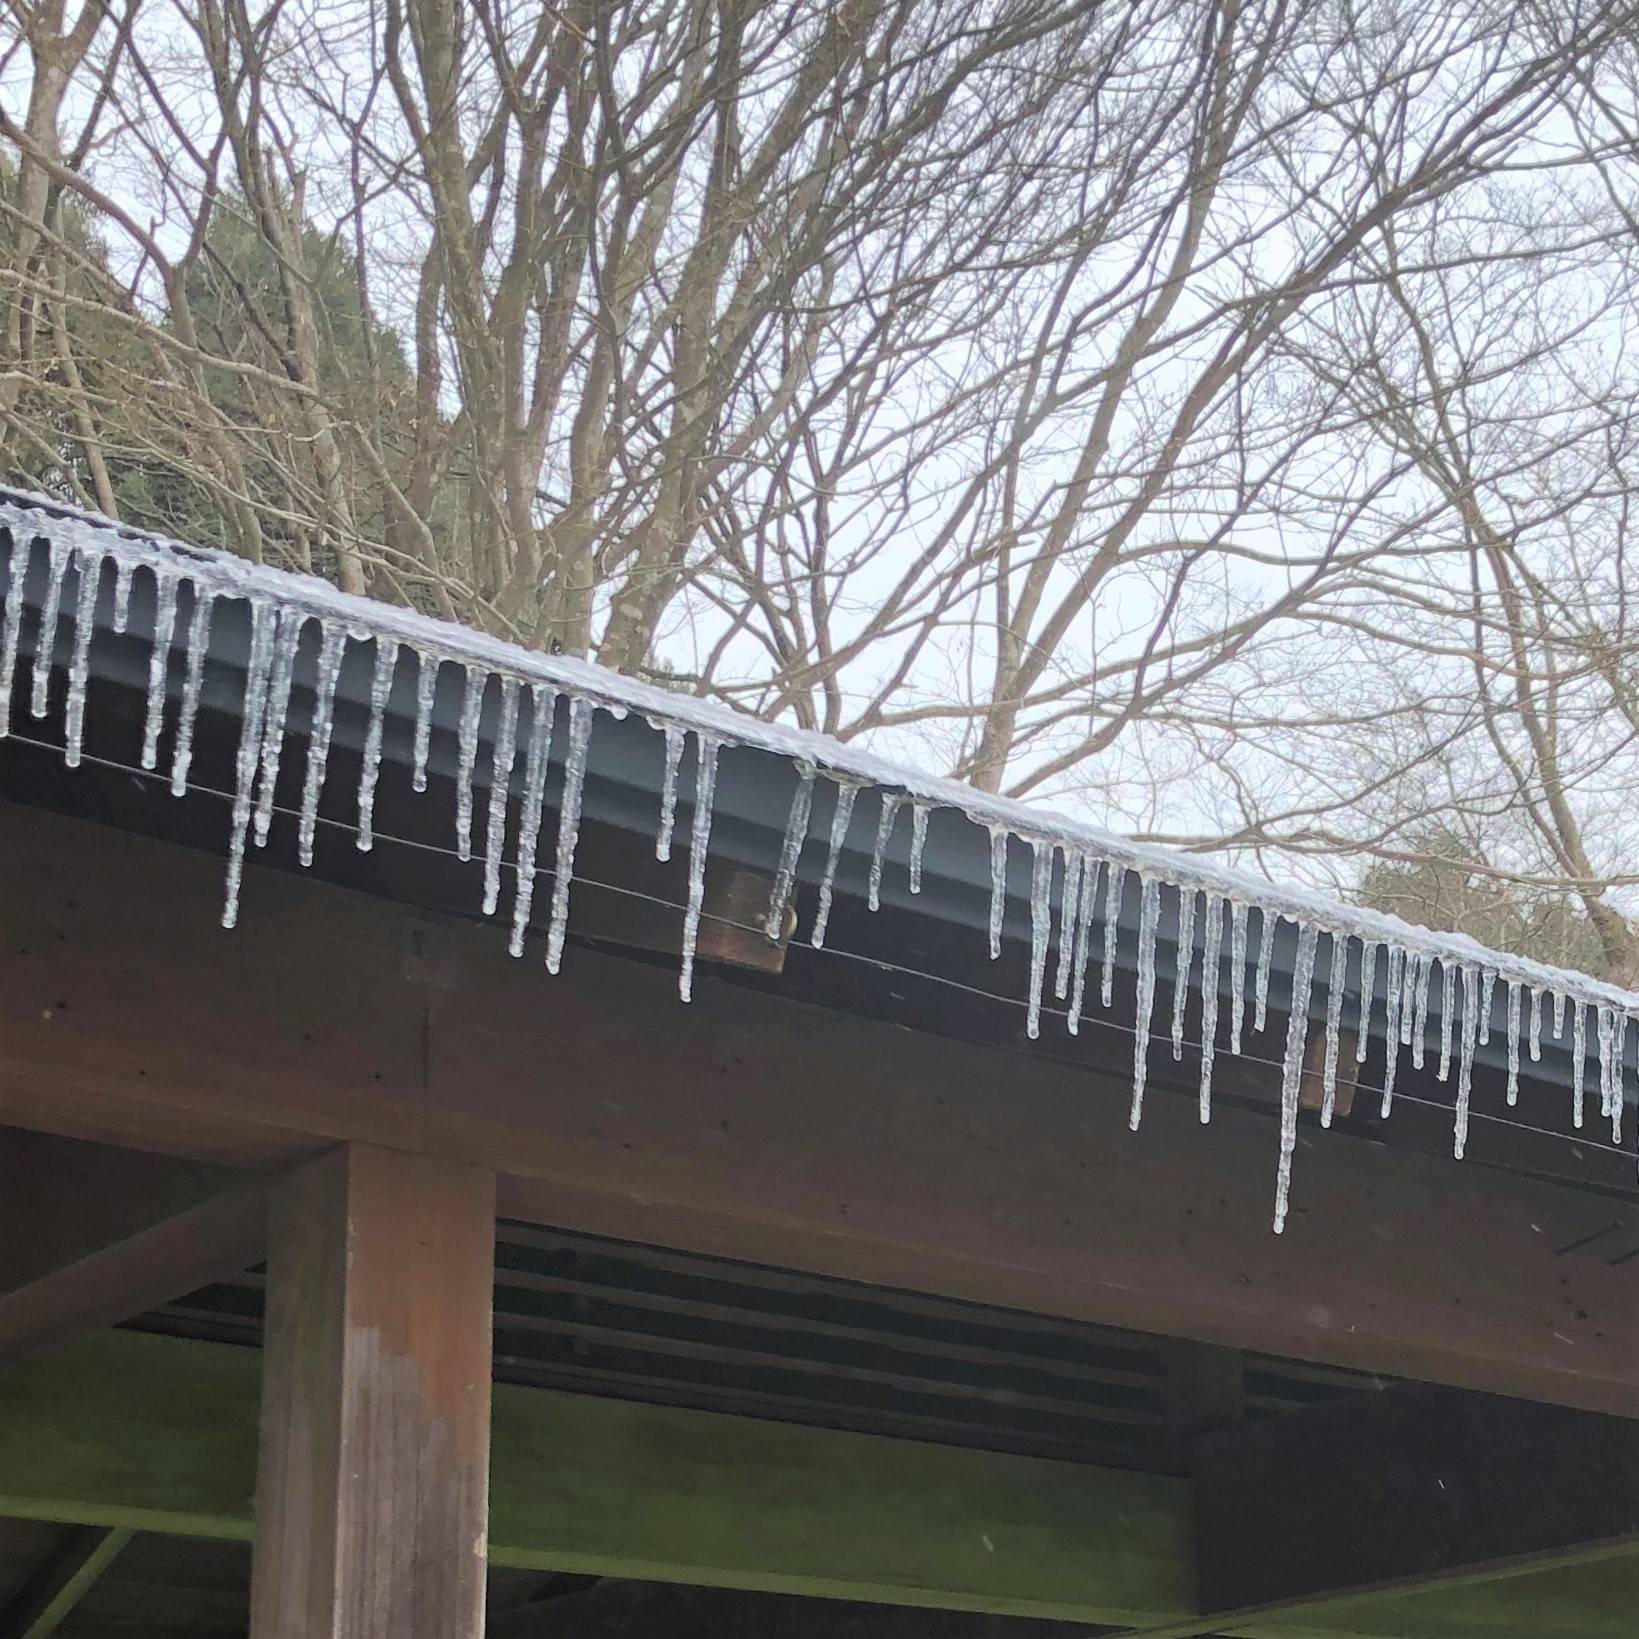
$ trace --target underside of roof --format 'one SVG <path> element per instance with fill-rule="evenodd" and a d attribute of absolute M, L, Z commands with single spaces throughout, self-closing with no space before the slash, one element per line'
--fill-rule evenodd
<path fill-rule="evenodd" d="M 1274 1227 L 1284 1226 L 1301 1113 L 1311 1103 L 1321 1124 L 1381 1124 L 1400 1103 L 1449 1123 L 1459 1157 L 1478 1122 L 1502 1145 L 1524 1130 L 1557 1140 L 1555 1171 L 1598 1188 L 1632 1190 L 1635 996 L 1595 981 L 1145 845 L 893 765 L 855 747 L 749 718 L 576 661 L 542 655 L 297 576 L 164 541 L 17 492 L 0 492 L 4 622 L 0 635 L 0 728 L 13 742 L 0 770 L 3 793 L 220 848 L 228 855 L 223 925 L 237 922 L 246 852 L 458 914 L 494 916 L 514 952 L 556 972 L 576 938 L 611 939 L 617 901 L 672 918 L 683 999 L 719 925 L 790 956 L 783 980 L 813 999 L 952 1033 L 1002 1031 L 1023 1051 L 1131 1069 L 1131 1125 L 1138 1126 L 1150 1086 L 1195 1096 L 1206 1121 L 1215 1095 L 1278 1103 Z M 728 875 L 757 886 L 726 909 L 717 888 Z"/>

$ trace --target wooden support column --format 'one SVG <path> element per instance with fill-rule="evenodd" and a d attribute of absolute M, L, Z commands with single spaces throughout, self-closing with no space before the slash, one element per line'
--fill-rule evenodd
<path fill-rule="evenodd" d="M 419 1155 L 352 1143 L 292 1170 L 276 1187 L 270 1215 L 267 1313 L 252 1585 L 251 1639 L 478 1639 L 483 1630 L 486 1562 L 494 1212 L 493 1173 Z"/>

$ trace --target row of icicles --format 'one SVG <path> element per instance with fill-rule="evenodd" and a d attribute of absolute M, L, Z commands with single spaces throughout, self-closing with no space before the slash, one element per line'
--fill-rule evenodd
<path fill-rule="evenodd" d="M 222 926 L 236 925 L 247 840 L 265 846 L 269 833 L 300 637 L 309 620 L 320 628 L 298 827 L 298 858 L 311 865 L 343 656 L 348 641 L 374 642 L 374 666 L 357 799 L 357 848 L 370 850 L 386 713 L 401 648 L 411 647 L 417 688 L 411 783 L 425 791 L 437 681 L 444 663 L 462 668 L 456 775 L 456 852 L 469 862 L 481 834 L 484 915 L 498 911 L 512 777 L 522 754 L 510 949 L 521 957 L 532 908 L 558 690 L 253 596 Z M 991 826 L 990 955 L 1001 955 L 1009 841 L 1031 848 L 1029 1037 L 1038 1037 L 1058 902 L 1053 988 L 1071 1034 L 1077 1034 L 1098 921 L 1098 991 L 1104 1009 L 1112 1006 L 1120 911 L 1131 875 L 1139 902 L 1131 1128 L 1141 1123 L 1155 995 L 1161 877 L 1067 844 Z M 171 740 L 170 790 L 185 793 L 213 615 L 220 594 L 147 555 L 127 555 L 87 529 L 78 545 L 61 526 L 51 540 L 38 652 L 53 653 L 69 567 L 78 567 L 65 722 L 65 762 L 80 762 L 94 612 L 103 568 L 113 564 L 113 630 L 126 629 L 134 571 L 146 566 L 155 578 L 154 640 L 148 669 L 142 767 L 157 768 L 183 580 L 192 594 L 180 640 L 184 682 Z M 1454 1151 L 1465 1153 L 1474 1051 L 1489 1040 L 1496 970 L 1363 937 L 1352 1021 L 1355 1061 L 1363 1063 L 1376 1007 L 1388 1045 L 1380 1111 L 1389 1114 L 1401 1047 L 1423 1068 L 1434 970 L 1440 968 L 1438 1078 L 1457 1068 Z M 1229 965 L 1227 1047 L 1239 1054 L 1245 1029 L 1264 1032 L 1277 912 L 1227 895 L 1176 885 L 1181 963 L 1172 988 L 1170 1031 L 1173 1058 L 1181 1060 L 1199 910 L 1200 1119 L 1209 1120 L 1226 935 Z M 665 755 L 655 856 L 669 860 L 687 732 L 694 735 L 694 784 L 680 978 L 681 997 L 690 1000 L 721 736 L 659 720 Z M 1570 1015 L 1573 1123 L 1582 1127 L 1589 1010 L 1594 1013 L 1601 1115 L 1621 1142 L 1622 1063 L 1630 1020 L 1625 1011 L 1547 991 L 1553 1035 L 1563 1040 Z M 570 693 L 545 962 L 554 974 L 562 961 L 595 702 Z M 1333 1121 L 1344 1023 L 1347 932 L 1290 917 L 1297 929 L 1292 995 L 1310 994 L 1323 933 L 1328 951 L 1320 1121 Z M 1280 1151 L 1274 1228 L 1284 1228 L 1310 1022 L 1306 1007 L 1290 1010 L 1281 1073 Z M 782 938 L 808 830 L 818 770 L 801 761 L 765 923 L 769 939 Z M 902 808 L 910 807 L 909 891 L 918 894 L 931 805 L 883 789 L 867 879 L 869 909 L 878 909 L 887 852 Z M 1545 991 L 1509 977 L 1506 984 L 1507 1103 L 1517 1100 L 1522 1036 L 1532 1062 L 1540 1060 Z M 823 947 L 838 869 L 861 784 L 834 775 L 835 796 L 810 943 Z M 0 657 L 0 736 L 7 732 L 19 646 L 24 576 L 12 573 Z M 492 680 L 498 689 L 497 730 L 491 743 L 483 825 L 475 824 L 475 795 L 483 704 Z M 47 715 L 50 667 L 36 665 L 29 705 L 36 719 Z"/>

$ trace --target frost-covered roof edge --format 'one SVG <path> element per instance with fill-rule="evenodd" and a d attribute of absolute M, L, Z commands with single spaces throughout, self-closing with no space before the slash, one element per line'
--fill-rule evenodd
<path fill-rule="evenodd" d="M 145 567 L 154 577 L 162 645 L 183 644 L 188 674 L 173 766 L 173 790 L 185 790 L 186 760 L 212 606 L 220 598 L 245 601 L 252 614 L 226 926 L 236 920 L 238 875 L 247 830 L 265 833 L 298 635 L 310 620 L 323 630 L 313 737 L 327 742 L 336 678 L 347 641 L 375 642 L 377 659 L 371 737 L 379 760 L 381 715 L 396 662 L 407 648 L 418 667 L 417 790 L 423 787 L 434 681 L 446 661 L 467 668 L 458 795 L 463 857 L 472 849 L 472 781 L 479 707 L 490 678 L 505 690 L 502 721 L 520 732 L 519 695 L 565 695 L 572 704 L 547 965 L 555 972 L 561 954 L 578 810 L 594 708 L 641 715 L 666 734 L 668 809 L 686 732 L 694 733 L 703 804 L 696 804 L 682 990 L 687 1000 L 717 750 L 725 745 L 758 749 L 796 763 L 804 772 L 777 875 L 776 899 L 790 894 L 795 848 L 804 841 L 812 770 L 836 779 L 844 789 L 876 788 L 909 804 L 920 835 L 932 807 L 957 811 L 992 835 L 992 952 L 997 951 L 1008 841 L 1015 839 L 1032 849 L 1032 1033 L 1044 983 L 1055 855 L 1068 879 L 1060 919 L 1060 971 L 1076 969 L 1071 1028 L 1075 1027 L 1100 878 L 1107 906 L 1129 872 L 1140 882 L 1139 973 L 1140 1042 L 1149 1035 L 1159 884 L 1182 890 L 1182 946 L 1192 946 L 1196 890 L 1204 894 L 1201 973 L 1229 941 L 1242 969 L 1233 988 L 1232 1046 L 1238 1045 L 1249 909 L 1259 911 L 1258 1006 L 1267 987 L 1270 918 L 1284 918 L 1297 928 L 1294 995 L 1313 991 L 1318 937 L 1363 945 L 1358 1022 L 1365 1025 L 1376 1001 L 1390 1048 L 1389 1106 L 1395 1043 L 1422 1043 L 1434 963 L 1441 967 L 1441 1079 L 1458 1053 L 1457 1154 L 1462 1154 L 1473 1046 L 1488 1039 L 1494 986 L 1506 986 L 1511 1102 L 1523 1044 L 1535 1059 L 1547 999 L 1556 1037 L 1574 1031 L 1574 1096 L 1579 1126 L 1585 1051 L 1597 1048 L 1601 1113 L 1620 1137 L 1623 1059 L 1630 1020 L 1639 1017 L 1639 994 L 1293 886 L 1285 886 L 1162 846 L 1134 842 L 1052 811 L 917 771 L 826 736 L 756 719 L 570 658 L 545 655 L 457 624 L 340 591 L 328 582 L 155 536 L 44 497 L 0 486 L 0 525 L 19 547 L 44 537 L 51 560 L 41 630 L 68 616 L 63 597 L 69 569 L 79 569 L 69 685 L 67 761 L 79 760 L 92 612 L 105 566 L 114 567 L 116 624 L 122 622 L 134 572 Z M 1294 1008 L 1283 1075 L 1282 1161 L 1276 1227 L 1282 1220 L 1309 1016 Z M 24 577 L 13 564 L 0 632 L 0 735 L 5 734 L 18 659 Z M 507 750 L 525 765 L 522 826 L 539 825 L 548 746 L 533 729 Z M 1326 1094 L 1330 1105 L 1344 986 L 1341 961 L 1326 976 Z M 148 765 L 164 704 L 164 667 L 149 702 Z M 491 831 L 484 908 L 493 912 L 500 863 Z M 189 631 L 177 631 L 178 591 L 194 588 Z M 372 749 L 367 741 L 360 821 L 367 833 Z M 1145 1054 L 1136 1053 L 1133 1125 L 1141 1115 Z M 1208 1114 L 1211 1052 L 1203 1055 L 1202 1114 Z M 514 915 L 514 950 L 520 949 L 528 893 Z M 842 840 L 834 827 L 823 904 Z M 853 807 L 851 796 L 836 809 L 844 831 Z M 43 685 L 37 682 L 34 715 L 45 715 Z M 1594 1010 L 1594 1043 L 1587 1042 L 1586 1008 Z M 520 851 L 533 863 L 533 839 Z"/>

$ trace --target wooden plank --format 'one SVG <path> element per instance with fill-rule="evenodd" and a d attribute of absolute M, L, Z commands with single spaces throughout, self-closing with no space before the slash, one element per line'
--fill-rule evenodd
<path fill-rule="evenodd" d="M 1193 1608 L 1188 1485 L 1166 1477 L 499 1384 L 494 1388 L 491 1563 L 508 1566 L 1114 1624 L 1177 1616 Z M 88 1339 L 54 1355 L 0 1371 L 0 1514 L 248 1541 L 255 1465 L 258 1352 L 245 1348 L 122 1331 Z"/>
<path fill-rule="evenodd" d="M 101 1152 L 89 1162 L 83 1151 L 94 1147 L 42 1143 L 23 1133 L 0 1143 L 13 1170 L 28 1162 L 36 1169 L 24 1199 L 7 1195 L 0 1277 L 16 1282 L 0 1290 L 0 1361 L 20 1359 L 137 1315 L 209 1282 L 239 1273 L 260 1259 L 266 1235 L 267 1183 L 256 1176 L 174 1211 L 180 1186 L 197 1195 L 198 1180 L 183 1181 L 162 1164 L 157 1179 L 148 1158 Z M 157 1211 L 169 1212 L 155 1221 L 142 1221 Z"/>
<path fill-rule="evenodd" d="M 966 1299 L 1623 1414 L 1639 1400 L 1639 1258 L 1639 1207 L 1568 1187 L 1303 1129 L 1288 1233 L 1269 1234 L 1276 1133 L 1267 1114 L 1225 1107 L 1202 1129 L 1190 1100 L 1157 1095 L 1137 1136 L 1127 1133 L 1124 1082 L 833 1014 L 700 978 L 693 1007 L 679 1006 L 672 974 L 578 949 L 557 979 L 508 958 L 494 929 L 424 924 L 399 908 L 287 875 L 234 935 L 214 927 L 220 884 L 215 860 L 81 823 L 0 806 L 10 872 L 0 884 L 0 923 L 18 932 L 0 953 L 0 1117 L 80 1134 L 108 1127 L 155 1148 L 264 1166 L 342 1135 L 436 1154 L 501 1172 L 501 1209 L 539 1222 Z M 160 902 L 181 936 L 158 950 L 143 936 Z M 184 1042 L 168 1023 L 180 1006 L 211 1024 Z"/>
<path fill-rule="evenodd" d="M 123 1527 L 75 1526 L 65 1531 L 60 1540 L 0 1613 L 0 1639 L 45 1639 L 57 1630 L 131 1539 L 134 1531 Z"/>
<path fill-rule="evenodd" d="M 480 1639 L 485 1585 L 494 1193 L 492 1174 L 433 1159 L 353 1143 L 299 1167 L 276 1187 L 269 1227 L 268 1288 L 250 1633 L 260 1639 Z"/>
<path fill-rule="evenodd" d="M 1613 1557 L 1639 1546 L 1639 1422 L 1421 1385 L 1402 1385 L 1382 1394 L 1355 1395 L 1304 1414 L 1209 1432 L 1195 1446 L 1197 1556 L 1203 1609 L 1210 1612 L 1311 1601 L 1438 1579 L 1475 1579 L 1554 1564 Z"/>

